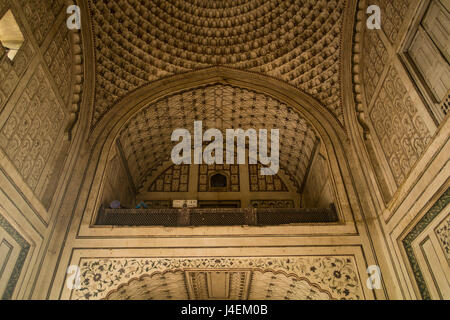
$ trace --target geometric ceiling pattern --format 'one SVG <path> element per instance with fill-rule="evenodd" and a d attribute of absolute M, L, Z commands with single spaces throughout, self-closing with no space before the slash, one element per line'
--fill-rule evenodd
<path fill-rule="evenodd" d="M 87 258 L 80 260 L 80 288 L 72 291 L 70 300 L 97 300 L 101 299 L 122 300 L 267 300 L 347 299 L 356 300 L 365 299 L 359 278 L 354 256 L 289 256 L 287 257 L 261 257 L 179 258 Z"/>
<path fill-rule="evenodd" d="M 119 140 L 125 160 L 134 183 L 138 191 L 152 177 L 154 172 L 163 164 L 170 160 L 172 148 L 179 142 L 171 142 L 171 135 L 174 130 L 180 128 L 187 129 L 191 133 L 193 142 L 194 126 L 194 121 L 203 121 L 203 131 L 214 128 L 220 130 L 225 138 L 226 129 L 255 129 L 258 134 L 258 129 L 268 129 L 268 151 L 270 155 L 270 129 L 279 129 L 280 167 L 295 180 L 296 185 L 302 186 L 308 169 L 315 145 L 318 139 L 311 125 L 294 109 L 266 95 L 249 90 L 226 85 L 217 84 L 205 86 L 168 96 L 143 108 L 126 123 L 119 136 Z"/>
<path fill-rule="evenodd" d="M 89 0 L 89 8 L 94 42 L 96 70 L 96 94 L 93 121 L 94 126 L 115 104 L 133 90 L 165 77 L 219 65 L 260 73 L 283 81 L 314 97 L 343 123 L 343 115 L 341 102 L 340 67 L 342 27 L 345 14 L 346 0 L 181 0 Z"/>
<path fill-rule="evenodd" d="M 107 294 L 106 300 L 331 300 L 331 294 L 323 290 L 319 286 L 310 284 L 307 279 L 300 279 L 294 275 L 288 275 L 271 271 L 249 270 L 230 270 L 225 271 L 207 270 L 171 271 L 163 273 L 157 273 L 133 279 Z"/>

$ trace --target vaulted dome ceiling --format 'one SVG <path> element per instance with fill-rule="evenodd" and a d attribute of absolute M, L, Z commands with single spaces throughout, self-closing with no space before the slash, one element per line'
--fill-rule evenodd
<path fill-rule="evenodd" d="M 343 115 L 340 97 L 340 66 L 342 25 L 346 0 L 228 0 L 224 1 L 194 0 L 91 0 L 89 4 L 94 39 L 96 66 L 96 96 L 93 126 L 119 101 L 135 89 L 162 78 L 216 65 L 221 65 L 268 75 L 288 83 L 315 98 L 327 108 L 343 123 Z"/>
<path fill-rule="evenodd" d="M 357 271 L 355 257 L 351 256 L 278 256 L 276 257 L 266 257 L 176 258 L 88 258 L 80 260 L 81 272 L 81 290 L 72 290 L 70 299 L 76 300 L 97 299 L 122 299 L 126 300 L 139 299 L 187 299 L 195 300 L 218 299 L 263 300 L 270 299 L 281 300 L 326 299 L 358 300 L 365 297 Z"/>
<path fill-rule="evenodd" d="M 332 300 L 332 295 L 315 284 L 311 284 L 307 279 L 298 277 L 293 274 L 289 275 L 281 272 L 274 272 L 270 270 L 248 270 L 230 269 L 225 271 L 203 270 L 173 270 L 163 273 L 159 272 L 133 279 L 107 294 L 105 300 L 266 300 Z"/>
<path fill-rule="evenodd" d="M 176 143 L 171 143 L 171 136 L 173 131 L 178 128 L 188 129 L 193 136 L 193 122 L 198 120 L 203 121 L 203 131 L 214 128 L 221 130 L 225 138 L 225 129 L 268 129 L 268 149 L 270 153 L 270 129 L 278 129 L 280 136 L 280 166 L 294 181 L 297 186 L 301 186 L 304 181 L 315 145 L 319 140 L 312 126 L 293 108 L 266 95 L 249 90 L 226 85 L 217 84 L 201 87 L 172 95 L 157 101 L 146 106 L 129 120 L 122 130 L 119 139 L 123 149 L 125 159 L 130 170 L 135 186 L 139 189 L 159 166 L 170 159 L 171 151 Z"/>

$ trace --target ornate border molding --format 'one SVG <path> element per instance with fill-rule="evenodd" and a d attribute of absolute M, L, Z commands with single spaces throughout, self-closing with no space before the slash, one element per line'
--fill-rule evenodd
<path fill-rule="evenodd" d="M 80 30 L 75 29 L 70 32 L 73 56 L 72 77 L 72 94 L 71 105 L 69 108 L 70 114 L 69 123 L 67 124 L 66 131 L 68 140 L 71 141 L 72 137 L 73 130 L 79 118 L 79 114 L 82 100 L 83 90 L 84 74 L 83 51 L 82 36 Z M 68 0 L 66 5 L 73 5 L 78 2 L 72 0 Z"/>
<path fill-rule="evenodd" d="M 292 257 L 258 257 L 236 258 L 229 257 L 213 258 L 113 258 L 86 258 L 80 260 L 81 276 L 81 289 L 73 291 L 71 299 L 88 299 L 92 298 L 103 299 L 111 291 L 133 279 L 156 272 L 163 272 L 167 270 L 211 269 L 224 268 L 232 270 L 252 269 L 267 270 L 274 272 L 281 272 L 301 278 L 307 278 L 310 283 L 321 287 L 321 291 L 328 291 L 333 299 L 364 299 L 364 298 L 354 256 L 294 256 Z"/>
<path fill-rule="evenodd" d="M 30 245 L 6 219 L 0 214 L 0 227 L 6 231 L 16 242 L 20 245 L 21 249 L 10 277 L 6 288 L 1 299 L 6 300 L 10 300 L 13 294 L 17 283 L 19 278 L 30 248 Z"/>
<path fill-rule="evenodd" d="M 415 278 L 417 284 L 421 295 L 424 300 L 432 300 L 429 292 L 427 286 L 416 257 L 414 251 L 412 247 L 412 243 L 425 229 L 442 211 L 450 202 L 450 189 L 449 187 L 439 199 L 418 223 L 414 227 L 403 240 L 403 244 Z"/>
<path fill-rule="evenodd" d="M 366 2 L 367 1 L 363 0 L 358 1 L 356 18 L 354 33 L 354 37 L 352 61 L 353 94 L 356 108 L 356 113 L 358 122 L 363 130 L 363 136 L 366 141 L 370 137 L 370 131 L 369 126 L 367 123 L 366 116 L 363 104 L 363 88 L 361 70 L 363 33 L 365 13 L 364 8 L 366 8 Z"/>

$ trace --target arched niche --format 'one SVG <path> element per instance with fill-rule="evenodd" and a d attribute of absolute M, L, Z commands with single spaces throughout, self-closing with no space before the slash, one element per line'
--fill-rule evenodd
<path fill-rule="evenodd" d="M 132 279 L 125 283 L 117 284 L 115 289 L 109 291 L 102 300 L 265 300 L 335 300 L 331 293 L 317 284 L 304 277 L 300 277 L 296 274 L 279 271 L 258 269 L 260 268 L 245 269 L 232 268 L 222 270 L 176 269 L 150 273 Z M 273 291 L 266 288 L 274 288 Z"/>
<path fill-rule="evenodd" d="M 326 153 L 327 163 L 330 173 L 337 210 L 339 214 L 341 224 L 351 223 L 353 215 L 349 195 L 355 193 L 349 170 L 347 154 L 349 150 L 345 133 L 342 126 L 328 110 L 319 104 L 316 100 L 285 83 L 269 77 L 249 72 L 222 67 L 216 67 L 170 77 L 136 90 L 120 101 L 100 122 L 91 133 L 88 142 L 91 147 L 89 166 L 90 177 L 85 181 L 89 184 L 90 193 L 83 220 L 85 226 L 94 224 L 97 211 L 101 204 L 100 194 L 104 181 L 106 165 L 111 156 L 118 136 L 126 123 L 144 107 L 164 97 L 203 86 L 213 84 L 229 85 L 262 93 L 271 97 L 291 107 L 303 117 L 312 125 L 320 140 Z"/>

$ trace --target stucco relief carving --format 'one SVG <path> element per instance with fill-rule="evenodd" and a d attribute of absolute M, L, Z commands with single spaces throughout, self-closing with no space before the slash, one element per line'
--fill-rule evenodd
<path fill-rule="evenodd" d="M 60 105 L 49 83 L 45 76 L 42 66 L 39 66 L 28 83 L 26 88 L 22 93 L 12 113 L 5 124 L 0 130 L 0 146 L 19 172 L 30 188 L 35 191 L 41 178 L 45 178 L 42 174 L 52 155 L 56 141 L 67 116 L 64 110 Z"/>
<path fill-rule="evenodd" d="M 340 75 L 341 33 L 345 0 L 299 2 L 275 0 L 265 1 L 260 0 L 215 2 L 197 1 L 183 1 L 171 2 L 160 0 L 153 0 L 148 3 L 121 1 L 91 0 L 90 5 L 96 51 L 96 107 L 94 117 L 94 125 L 122 98 L 132 90 L 164 77 L 216 65 L 224 65 L 265 74 L 287 82 L 316 98 L 325 106 L 343 123 L 343 115 L 340 97 Z"/>
<path fill-rule="evenodd" d="M 153 192 L 188 192 L 190 165 L 173 165 L 162 173 L 161 175 L 157 177 L 148 190 L 148 191 Z"/>
<path fill-rule="evenodd" d="M 382 87 L 370 113 L 371 118 L 396 182 L 398 186 L 402 185 L 414 165 L 423 153 L 431 141 L 431 135 L 425 123 L 414 104 L 396 70 L 392 67 L 389 71 Z"/>
<path fill-rule="evenodd" d="M 162 273 L 169 270 L 181 270 L 188 271 L 192 269 L 226 269 L 230 271 L 246 269 L 269 270 L 276 273 L 283 272 L 307 280 L 308 284 L 313 284 L 328 292 L 335 299 L 360 299 L 364 298 L 359 280 L 354 258 L 350 256 L 312 256 L 308 257 L 273 257 L 267 258 L 263 257 L 253 258 L 168 258 L 164 259 L 152 258 L 125 258 L 103 259 L 88 258 L 80 260 L 81 276 L 81 289 L 72 292 L 71 300 L 102 299 L 110 292 L 117 289 L 121 285 L 147 274 Z"/>
<path fill-rule="evenodd" d="M 382 79 L 382 74 L 388 61 L 388 57 L 387 50 L 379 36 L 379 32 L 375 31 L 366 30 L 364 34 L 364 60 L 363 79 L 365 87 L 366 103 L 368 105 L 370 105 L 374 94 L 378 84 Z"/>
<path fill-rule="evenodd" d="M 123 284 L 113 291 L 109 292 L 105 299 L 108 300 L 188 300 L 189 297 L 185 282 L 185 273 L 181 270 L 175 270 L 177 271 L 163 273 L 157 272 L 150 275 L 145 275 L 139 278 L 133 279 L 128 282 Z"/>
<path fill-rule="evenodd" d="M 19 51 L 15 58 L 13 63 L 8 59 L 6 55 L 6 50 L 2 55 L 0 51 L 0 113 L 5 106 L 7 100 L 12 93 L 16 87 L 27 68 L 32 59 L 34 55 L 34 51 L 29 41 L 25 41 L 24 45 Z"/>
<path fill-rule="evenodd" d="M 173 165 L 158 176 L 147 190 L 149 192 L 188 192 L 190 165 Z M 239 165 L 200 165 L 199 169 L 198 192 L 204 192 L 209 191 L 209 179 L 214 173 L 226 174 L 229 184 L 229 191 L 234 192 L 239 192 L 240 188 L 240 176 Z M 260 175 L 260 165 L 248 165 L 249 169 L 250 191 L 255 192 L 274 191 L 278 192 L 289 191 L 279 175 L 271 176 L 264 176 Z"/>
<path fill-rule="evenodd" d="M 308 167 L 314 146 L 318 139 L 311 125 L 294 109 L 266 95 L 245 89 L 233 87 L 228 85 L 211 85 L 169 96 L 147 106 L 137 113 L 124 127 L 119 138 L 124 151 L 124 155 L 137 188 L 140 189 L 151 173 L 170 158 L 171 151 L 174 145 L 170 140 L 173 130 L 183 127 L 191 132 L 195 120 L 203 121 L 204 130 L 216 128 L 224 133 L 226 129 L 279 129 L 280 133 L 280 166 L 301 185 Z"/>
<path fill-rule="evenodd" d="M 249 173 L 250 191 L 255 192 L 259 191 L 260 192 L 274 192 L 288 191 L 288 189 L 284 183 L 278 175 L 272 176 L 263 176 L 259 174 L 262 165 L 261 164 L 257 165 L 249 165 Z"/>
<path fill-rule="evenodd" d="M 239 165 L 227 165 L 229 164 L 219 165 L 216 164 L 212 165 L 200 165 L 199 169 L 198 192 L 217 191 L 211 185 L 210 180 L 213 174 L 219 173 L 226 176 L 227 182 L 227 187 L 219 190 L 222 192 L 240 192 L 240 184 Z"/>
<path fill-rule="evenodd" d="M 380 0 L 376 1 L 371 1 L 375 4 L 379 5 L 383 13 L 382 18 L 382 28 L 386 35 L 392 43 L 396 42 L 398 38 L 400 29 L 403 23 L 404 22 L 410 6 L 414 1 L 412 0 L 397 0 L 393 1 L 389 0 Z"/>
<path fill-rule="evenodd" d="M 258 270 L 248 270 L 231 269 L 224 271 L 192 270 L 187 271 L 179 270 L 171 270 L 162 273 L 158 272 L 133 279 L 107 294 L 107 300 L 143 300 L 147 299 L 180 300 L 186 300 L 190 299 L 197 300 L 224 299 L 231 300 L 330 300 L 331 296 L 328 292 L 323 290 L 317 285 L 311 284 L 306 278 L 299 278 L 292 274 L 288 275 L 282 272 L 278 272 Z M 211 274 L 221 274 L 229 285 L 221 288 L 218 282 L 212 281 Z M 220 289 L 215 292 L 210 292 L 213 286 Z"/>
<path fill-rule="evenodd" d="M 44 54 L 44 59 L 57 86 L 60 95 L 65 105 L 68 107 L 71 90 L 72 70 L 72 50 L 69 38 L 69 31 L 63 23 L 58 29 L 58 31 Z"/>
<path fill-rule="evenodd" d="M 65 0 L 49 0 L 45 1 L 39 0 L 19 0 L 20 4 L 26 17 L 27 21 L 30 25 L 33 31 L 33 35 L 37 41 L 39 45 L 41 45 L 54 23 L 58 15 L 61 11 L 63 7 L 66 2 Z"/>
<path fill-rule="evenodd" d="M 445 256 L 450 263 L 450 216 L 446 216 L 448 217 L 436 228 L 435 233 L 440 243 L 443 250 Z"/>

